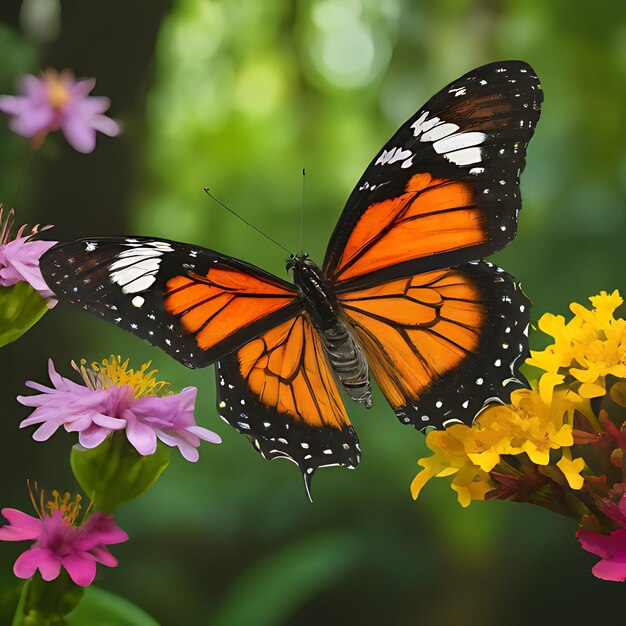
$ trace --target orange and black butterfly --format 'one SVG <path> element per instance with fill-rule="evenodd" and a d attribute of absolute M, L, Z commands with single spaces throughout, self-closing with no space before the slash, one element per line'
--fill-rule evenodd
<path fill-rule="evenodd" d="M 371 406 L 370 373 L 400 420 L 421 430 L 472 420 L 489 403 L 507 401 L 512 390 L 526 384 L 517 367 L 526 358 L 529 303 L 512 276 L 481 259 L 505 246 L 515 236 L 520 201 L 519 176 L 525 165 L 526 148 L 539 118 L 542 93 L 536 73 L 525 62 L 509 61 L 479 67 L 445 87 L 400 128 L 370 164 L 352 192 L 334 231 L 321 269 L 306 255 L 294 255 L 286 262 L 293 284 L 244 262 L 201 247 L 153 238 L 92 238 L 55 246 L 42 258 L 42 273 L 55 294 L 151 342 L 190 368 L 216 364 L 218 414 L 247 438 L 266 459 L 287 458 L 300 466 L 308 488 L 315 469 L 329 465 L 357 466 L 361 455 L 357 436 L 348 418 L 341 392 L 365 407 Z"/>

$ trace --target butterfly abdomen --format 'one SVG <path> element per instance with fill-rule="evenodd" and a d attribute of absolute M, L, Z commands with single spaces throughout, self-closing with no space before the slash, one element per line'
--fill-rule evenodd
<path fill-rule="evenodd" d="M 325 280 L 319 267 L 303 254 L 292 258 L 287 266 L 293 273 L 294 280 L 306 313 L 319 334 L 325 349 L 326 355 L 335 374 L 352 400 L 369 408 L 371 404 L 371 390 L 367 360 L 361 348 L 339 316 L 339 305 L 331 287 Z"/>

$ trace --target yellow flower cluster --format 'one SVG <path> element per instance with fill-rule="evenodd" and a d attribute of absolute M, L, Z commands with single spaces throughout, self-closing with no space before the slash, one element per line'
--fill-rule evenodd
<path fill-rule="evenodd" d="M 504 475 L 512 474 L 503 456 L 525 454 L 535 466 L 547 466 L 550 462 L 551 450 L 562 449 L 561 457 L 556 466 L 572 489 L 581 489 L 584 482 L 581 472 L 586 468 L 583 458 L 572 458 L 571 449 L 573 444 L 572 423 L 575 408 L 590 417 L 589 399 L 605 395 L 607 374 L 626 380 L 626 319 L 615 319 L 614 312 L 624 302 L 617 291 L 609 294 L 602 292 L 591 299 L 592 311 L 575 302 L 569 306 L 575 317 L 566 323 L 564 317 L 546 314 L 539 320 L 539 329 L 554 338 L 554 343 L 542 351 L 533 351 L 527 363 L 545 371 L 538 382 L 538 390 L 518 390 L 512 393 L 510 404 L 493 406 L 485 410 L 471 426 L 458 424 L 441 431 L 431 431 L 426 438 L 426 444 L 434 454 L 417 462 L 423 469 L 415 478 L 411 486 L 413 498 L 417 498 L 422 488 L 431 478 L 453 476 L 452 485 L 462 506 L 468 506 L 471 501 L 484 499 L 485 495 L 496 487 L 490 474 L 493 469 Z M 620 388 L 611 394 L 622 393 Z"/>
<path fill-rule="evenodd" d="M 503 455 L 517 455 L 525 453 L 534 464 L 545 466 L 550 462 L 550 450 L 571 446 L 573 441 L 571 424 L 574 406 L 565 391 L 556 392 L 550 405 L 545 403 L 537 391 L 523 389 L 514 391 L 511 395 L 511 405 L 495 405 L 485 410 L 471 426 L 456 424 L 443 431 L 431 431 L 426 438 L 426 444 L 434 452 L 433 456 L 419 460 L 419 464 L 424 468 L 415 478 L 411 486 L 412 496 L 417 498 L 423 486 L 433 477 L 442 477 L 454 475 L 451 486 L 457 492 L 459 503 L 465 507 L 473 500 L 482 500 L 486 494 L 494 488 L 489 472 L 499 464 Z M 565 463 L 561 469 L 572 487 L 580 481 L 579 473 L 583 468 L 577 460 L 574 465 Z"/>
<path fill-rule="evenodd" d="M 555 386 L 566 382 L 572 391 L 586 400 L 604 395 L 606 390 L 605 379 L 608 374 L 621 378 L 626 378 L 626 319 L 615 319 L 614 312 L 624 302 L 616 289 L 611 295 L 603 291 L 597 296 L 589 298 L 594 308 L 590 310 L 577 303 L 572 303 L 569 308 L 575 316 L 566 324 L 564 317 L 544 313 L 539 322 L 539 329 L 553 337 L 555 342 L 542 351 L 532 351 L 528 363 L 547 372 L 541 378 L 539 390 L 545 401 L 549 403 Z"/>

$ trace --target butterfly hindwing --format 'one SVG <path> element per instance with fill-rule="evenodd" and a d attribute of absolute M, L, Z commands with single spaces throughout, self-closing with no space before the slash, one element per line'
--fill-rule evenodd
<path fill-rule="evenodd" d="M 454 268 L 435 271 L 392 281 L 343 295 L 340 299 L 344 313 L 366 352 L 373 373 L 388 401 L 401 421 L 422 429 L 431 426 L 440 428 L 455 422 L 470 423 L 488 402 L 507 402 L 511 391 L 527 384 L 518 369 L 528 355 L 527 339 L 530 303 L 513 278 L 492 264 L 482 261 Z"/>
<path fill-rule="evenodd" d="M 301 307 L 293 286 L 253 266 L 205 248 L 164 240 L 137 237 L 88 239 L 55 246 L 42 257 L 41 268 L 46 281 L 55 294 L 121 327 L 161 348 L 188 367 L 203 367 L 255 337 L 267 329 L 295 315 Z"/>
<path fill-rule="evenodd" d="M 350 423 L 324 349 L 316 330 L 303 313 L 268 331 L 231 354 L 219 360 L 216 366 L 217 396 L 218 411 L 222 418 L 247 437 L 266 459 L 286 458 L 297 464 L 303 473 L 308 488 L 313 474 L 318 467 L 337 465 L 355 467 L 359 462 L 360 450 L 356 434 Z"/>
<path fill-rule="evenodd" d="M 348 200 L 330 241 L 324 265 L 325 275 L 344 291 L 384 280 L 456 265 L 481 258 L 501 248 L 514 237 L 521 200 L 519 190 L 519 176 L 525 165 L 526 148 L 539 118 L 542 93 L 537 76 L 528 64 L 516 60 L 490 64 L 472 71 L 445 87 L 401 127 L 369 165 Z"/>

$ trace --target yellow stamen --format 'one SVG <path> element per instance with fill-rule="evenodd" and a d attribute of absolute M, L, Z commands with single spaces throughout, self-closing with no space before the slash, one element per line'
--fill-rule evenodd
<path fill-rule="evenodd" d="M 82 498 L 80 494 L 73 495 L 69 492 L 65 492 L 62 497 L 58 490 L 52 490 L 52 499 L 48 500 L 47 505 L 48 514 L 51 515 L 56 511 L 60 511 L 63 518 L 67 520 L 71 525 L 75 525 L 76 522 L 81 509 L 81 502 Z"/>
<path fill-rule="evenodd" d="M 49 69 L 44 72 L 43 76 L 46 83 L 48 94 L 48 99 L 51 106 L 56 109 L 61 109 L 71 98 L 71 94 L 67 86 L 67 75 L 63 74 L 59 75 L 54 69 Z"/>
<path fill-rule="evenodd" d="M 128 367 L 129 359 L 122 361 L 120 356 L 111 355 L 110 359 L 104 359 L 100 362 L 93 362 L 90 367 L 86 367 L 86 360 L 82 359 L 79 366 L 72 362 L 74 368 L 79 371 L 89 389 L 100 389 L 112 386 L 132 386 L 136 398 L 149 395 L 165 395 L 169 392 L 165 388 L 170 384 L 156 379 L 157 369 L 149 371 L 151 361 L 146 362 L 137 370 Z"/>
<path fill-rule="evenodd" d="M 27 483 L 32 504 L 39 518 L 42 519 L 46 516 L 52 516 L 55 511 L 60 511 L 64 519 L 68 521 L 70 525 L 76 525 L 81 508 L 82 495 L 78 494 L 74 495 L 66 491 L 62 496 L 58 490 L 53 490 L 51 499 L 46 500 L 45 490 L 39 488 L 37 482 L 33 482 L 32 486 L 29 479 Z"/>

